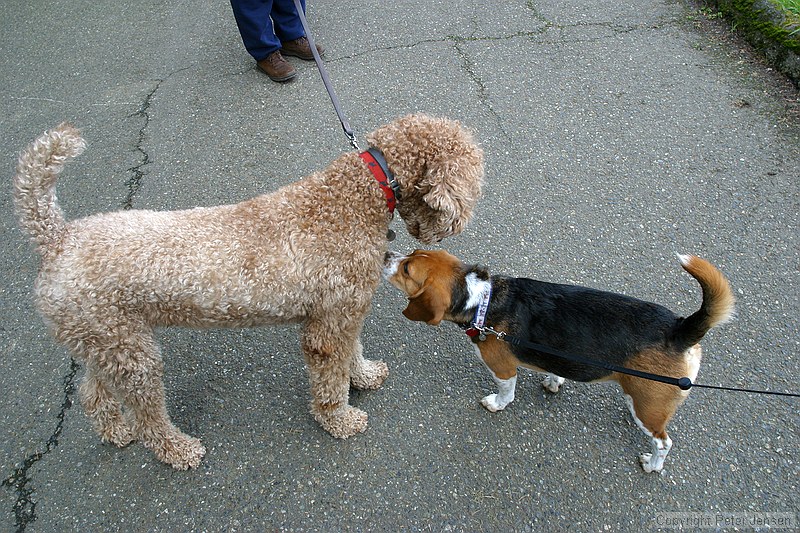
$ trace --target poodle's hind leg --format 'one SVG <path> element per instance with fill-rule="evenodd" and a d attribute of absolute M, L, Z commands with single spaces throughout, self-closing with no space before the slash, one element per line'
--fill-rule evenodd
<path fill-rule="evenodd" d="M 118 447 L 124 447 L 134 440 L 132 431 L 123 414 L 121 404 L 106 385 L 102 382 L 93 364 L 89 363 L 86 367 L 86 372 L 79 389 L 79 395 L 83 408 L 91 420 L 95 430 L 100 436 L 103 442 L 109 442 Z"/>
<path fill-rule="evenodd" d="M 311 386 L 311 413 L 324 429 L 337 438 L 347 438 L 366 430 L 368 416 L 365 412 L 349 405 L 349 393 L 352 361 L 354 357 L 353 348 L 360 332 L 360 323 L 350 323 L 348 328 L 333 322 L 335 318 L 329 317 L 328 320 L 309 319 L 305 325 L 302 334 L 302 348 L 306 362 Z"/>
<path fill-rule="evenodd" d="M 148 327 L 126 323 L 115 329 L 115 345 L 102 351 L 97 360 L 98 377 L 130 411 L 133 437 L 140 440 L 145 446 L 153 451 L 158 459 L 180 470 L 198 466 L 206 451 L 199 440 L 183 433 L 172 423 L 166 409 L 163 381 L 163 363 L 159 349 L 152 336 L 152 330 Z"/>
<path fill-rule="evenodd" d="M 388 375 L 388 367 L 386 363 L 382 361 L 368 360 L 363 357 L 363 347 L 360 339 L 356 339 L 355 346 L 350 369 L 350 382 L 353 387 L 360 390 L 375 389 L 379 388 L 383 383 Z"/>

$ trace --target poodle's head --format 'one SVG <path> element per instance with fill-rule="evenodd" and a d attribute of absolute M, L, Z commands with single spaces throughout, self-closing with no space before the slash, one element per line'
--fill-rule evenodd
<path fill-rule="evenodd" d="M 472 134 L 457 121 L 420 114 L 413 114 L 398 119 L 378 129 L 367 136 L 368 143 L 382 152 L 400 187 L 397 209 L 404 221 L 410 234 L 424 243 L 432 243 L 462 232 L 472 216 L 474 208 L 480 196 L 484 173 L 483 153 L 473 138 Z"/>

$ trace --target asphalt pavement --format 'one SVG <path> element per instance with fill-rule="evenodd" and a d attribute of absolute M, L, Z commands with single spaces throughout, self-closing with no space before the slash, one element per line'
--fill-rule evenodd
<path fill-rule="evenodd" d="M 7 184 L 0 189 L 0 531 L 615 531 L 638 531 L 667 526 L 669 517 L 789 517 L 800 525 L 800 400 L 696 389 L 669 426 L 674 445 L 662 474 L 644 474 L 637 459 L 650 443 L 634 424 L 616 386 L 567 383 L 557 396 L 544 392 L 535 373 L 522 371 L 515 401 L 503 413 L 489 414 L 477 401 L 495 387 L 463 333 L 452 325 L 428 327 L 402 318 L 403 296 L 381 285 L 364 332 L 365 355 L 388 362 L 391 374 L 381 390 L 351 393 L 351 402 L 370 414 L 368 431 L 344 442 L 328 436 L 308 414 L 308 385 L 294 325 L 247 330 L 163 330 L 159 336 L 166 362 L 167 407 L 179 428 L 202 439 L 209 452 L 198 469 L 174 472 L 136 442 L 123 450 L 99 442 L 76 398 L 82 371 L 50 337 L 32 305 L 31 289 L 39 264 L 13 213 L 10 184 L 19 150 L 43 131 L 67 119 L 83 130 L 89 148 L 61 175 L 60 203 L 69 218 L 122 208 L 173 209 L 241 201 L 312 173 L 350 149 L 313 63 L 290 59 L 300 72 L 295 81 L 279 86 L 257 70 L 242 46 L 228 2 L 5 1 L 0 9 L 0 158 Z M 800 391 L 800 124 L 797 91 L 722 27 L 683 1 L 554 1 L 309 1 L 308 17 L 349 120 L 358 137 L 402 114 L 419 111 L 456 118 L 474 129 L 486 153 L 486 192 L 467 231 L 440 246 L 493 271 L 623 292 L 689 314 L 700 304 L 699 287 L 681 269 L 674 252 L 701 254 L 727 273 L 738 299 L 738 318 L 706 335 L 699 382 L 782 391 Z M 396 248 L 405 252 L 417 246 L 396 220 Z"/>

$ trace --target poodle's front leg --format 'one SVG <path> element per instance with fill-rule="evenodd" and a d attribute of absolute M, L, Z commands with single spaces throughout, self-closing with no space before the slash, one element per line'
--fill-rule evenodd
<path fill-rule="evenodd" d="M 363 347 L 361 341 L 357 337 L 355 344 L 351 365 L 350 378 L 351 383 L 354 388 L 363 390 L 368 389 L 377 389 L 382 385 L 388 375 L 388 367 L 386 363 L 382 361 L 367 360 L 363 356 Z"/>
<path fill-rule="evenodd" d="M 311 388 L 311 413 L 324 429 L 337 438 L 347 438 L 366 430 L 368 414 L 349 405 L 349 393 L 351 366 L 355 355 L 353 348 L 358 341 L 361 322 L 351 322 L 344 327 L 330 316 L 323 319 L 309 319 L 305 325 L 302 335 L 302 347 L 308 370 Z"/>

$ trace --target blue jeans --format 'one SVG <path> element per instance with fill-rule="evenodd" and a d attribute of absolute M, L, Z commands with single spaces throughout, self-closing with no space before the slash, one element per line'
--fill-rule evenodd
<path fill-rule="evenodd" d="M 256 61 L 260 61 L 281 48 L 281 42 L 289 41 L 304 36 L 304 31 L 299 17 L 295 8 L 293 0 L 230 0 L 236 22 L 244 45 L 247 51 Z M 301 4 L 305 14 L 305 0 L 301 0 Z"/>

